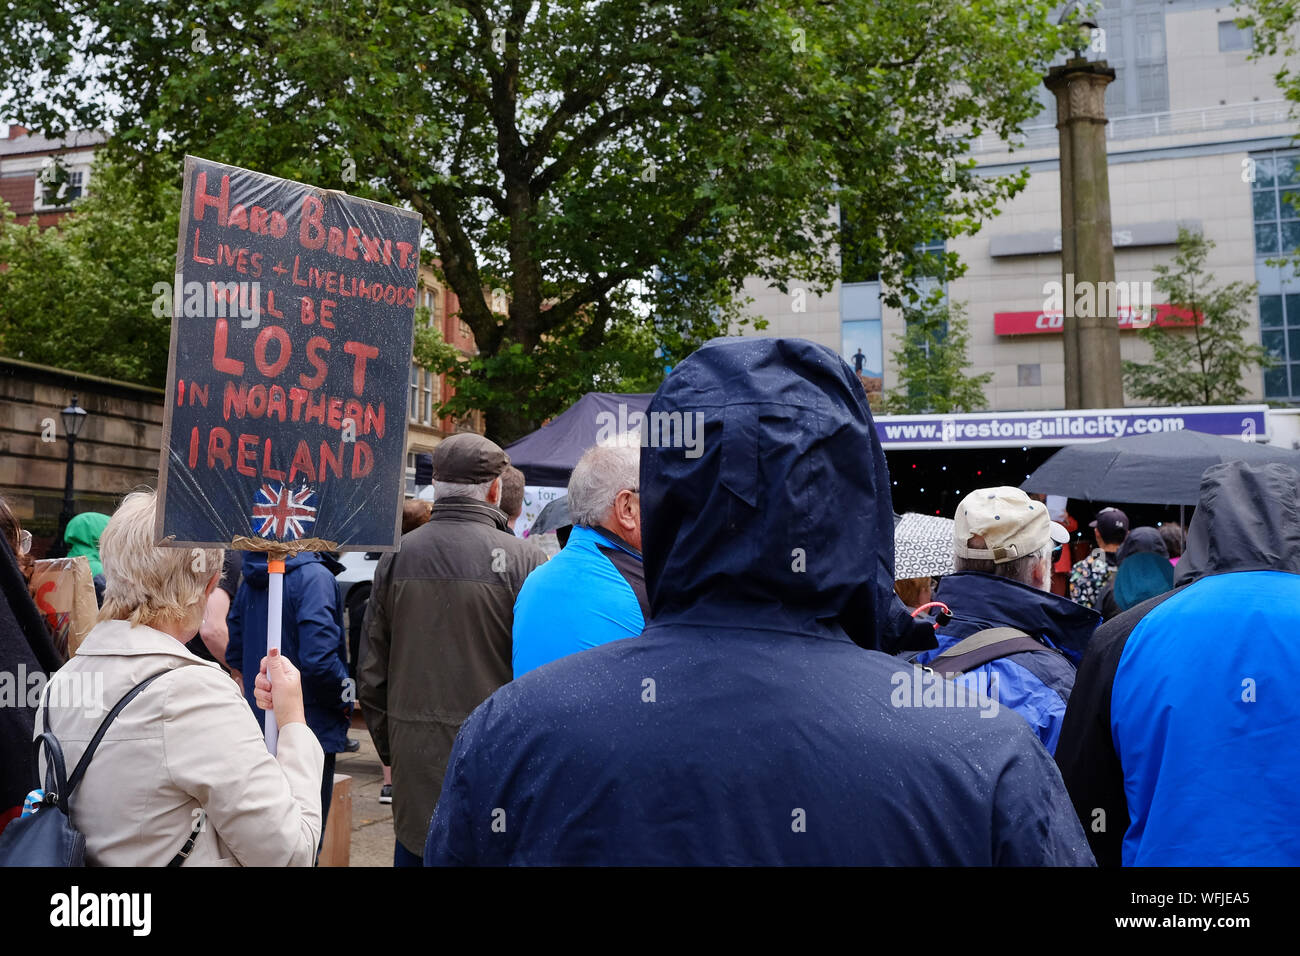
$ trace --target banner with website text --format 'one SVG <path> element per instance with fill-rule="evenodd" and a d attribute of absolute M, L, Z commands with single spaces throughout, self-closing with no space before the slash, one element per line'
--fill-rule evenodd
<path fill-rule="evenodd" d="M 912 448 L 1055 446 L 1186 429 L 1249 441 L 1267 440 L 1267 405 L 1215 406 L 1078 410 L 902 416 L 875 416 L 877 432 L 886 450 Z"/>

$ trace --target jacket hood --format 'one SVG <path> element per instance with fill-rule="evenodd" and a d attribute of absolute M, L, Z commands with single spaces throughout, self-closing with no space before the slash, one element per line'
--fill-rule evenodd
<path fill-rule="evenodd" d="M 104 574 L 99 555 L 99 540 L 111 516 L 95 512 L 84 512 L 71 518 L 64 532 L 64 540 L 68 548 L 67 557 L 86 556 L 91 566 L 92 574 L 99 575 Z"/>
<path fill-rule="evenodd" d="M 893 516 L 886 463 L 862 385 L 844 361 L 828 348 L 800 339 L 731 338 L 709 342 L 676 367 L 652 398 L 643 426 L 640 465 L 644 565 L 652 618 L 677 615 L 703 623 L 836 622 L 859 645 L 877 649 L 890 643 L 886 619 L 894 597 Z"/>
<path fill-rule="evenodd" d="M 1300 574 L 1300 471 L 1282 464 L 1247 465 L 1241 461 L 1213 465 L 1202 474 L 1200 500 L 1189 527 L 1186 548 L 1176 568 L 1174 585 L 1181 586 L 1209 575 L 1235 571 L 1274 570 Z"/>
<path fill-rule="evenodd" d="M 1167 546 L 1158 529 L 1152 527 L 1143 526 L 1131 530 L 1115 554 L 1117 564 L 1122 566 L 1128 557 L 1141 553 L 1149 553 L 1158 555 L 1168 560 L 1169 556 Z"/>
<path fill-rule="evenodd" d="M 1165 554 L 1145 551 L 1129 554 L 1122 562 L 1114 578 L 1112 589 L 1117 608 L 1122 611 L 1173 588 L 1174 568 Z"/>
<path fill-rule="evenodd" d="M 942 578 L 934 597 L 948 605 L 956 619 L 977 623 L 983 627 L 1012 626 L 1033 634 L 1047 634 L 1057 646 L 1070 652 L 1075 658 L 1082 653 L 1102 619 L 1099 613 L 1058 595 L 1013 580 L 979 572 L 963 571 Z"/>
<path fill-rule="evenodd" d="M 244 580 L 253 588 L 266 589 L 269 584 L 269 573 L 267 569 L 267 556 L 265 552 L 244 552 L 242 570 Z M 342 565 L 329 554 L 320 552 L 301 552 L 286 559 L 285 566 L 285 574 L 291 573 L 295 569 L 311 563 L 323 563 L 331 573 L 336 575 L 343 569 Z"/>

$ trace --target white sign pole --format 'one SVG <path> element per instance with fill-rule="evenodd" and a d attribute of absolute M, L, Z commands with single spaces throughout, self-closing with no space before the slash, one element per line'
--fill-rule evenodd
<path fill-rule="evenodd" d="M 269 586 L 268 591 L 267 650 L 268 656 L 272 648 L 279 650 L 281 646 L 283 591 L 285 564 L 283 556 L 268 555 Z M 264 713 L 265 728 L 264 732 L 267 748 L 272 755 L 276 755 L 278 739 L 278 725 L 274 711 L 268 711 Z"/>

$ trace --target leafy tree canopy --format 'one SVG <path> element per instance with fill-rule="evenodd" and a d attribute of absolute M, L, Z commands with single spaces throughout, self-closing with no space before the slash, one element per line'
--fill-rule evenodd
<path fill-rule="evenodd" d="M 0 111 L 50 134 L 75 127 L 112 127 L 117 150 L 195 154 L 411 207 L 423 215 L 430 245 L 480 348 L 472 360 L 445 356 L 459 382 L 455 401 L 484 408 L 492 436 L 510 440 L 596 384 L 653 377 L 735 318 L 743 280 L 755 275 L 785 291 L 791 281 L 825 292 L 838 276 L 836 205 L 854 208 L 856 258 L 876 261 L 887 287 L 904 288 L 907 251 L 930 236 L 967 234 L 1024 184 L 1025 175 L 978 178 L 965 154 L 971 137 L 987 132 L 1007 137 L 1037 113 L 1040 76 L 1063 43 L 1049 0 L 677 0 L 673 2 L 436 0 L 431 4 L 301 0 L 158 0 L 145 6 L 113 0 L 13 0 L 0 6 Z M 437 361 L 437 343 L 424 336 L 425 357 Z"/>
<path fill-rule="evenodd" d="M 1173 307 L 1201 317 L 1201 324 L 1181 329 L 1151 325 L 1139 333 L 1152 346 L 1153 356 L 1149 363 L 1124 362 L 1125 384 L 1130 396 L 1159 405 L 1235 404 L 1243 401 L 1249 390 L 1242 380 L 1252 367 L 1270 367 L 1275 362 L 1264 347 L 1245 342 L 1245 332 L 1250 326 L 1248 313 L 1254 299 L 1255 285 L 1238 281 L 1215 287 L 1213 274 L 1205 272 L 1205 261 L 1215 244 L 1201 234 L 1180 227 L 1177 251 L 1172 265 L 1157 265 L 1153 285 Z"/>
<path fill-rule="evenodd" d="M 906 326 L 904 333 L 896 337 L 900 347 L 891 354 L 898 369 L 899 384 L 884 395 L 883 410 L 890 414 L 917 414 L 965 412 L 975 411 L 988 406 L 983 387 L 994 377 L 988 372 L 972 376 L 968 371 L 969 330 L 964 307 L 959 303 L 947 303 L 936 293 L 918 305 L 905 310 Z"/>
<path fill-rule="evenodd" d="M 154 311 L 154 284 L 172 280 L 179 223 L 180 167 L 172 163 L 146 176 L 137 165 L 104 156 L 98 157 L 89 177 L 90 192 L 58 226 L 41 231 L 34 216 L 23 224 L 0 202 L 0 261 L 8 265 L 0 274 L 0 353 L 24 360 L 162 388 L 166 379 L 171 319 Z"/>

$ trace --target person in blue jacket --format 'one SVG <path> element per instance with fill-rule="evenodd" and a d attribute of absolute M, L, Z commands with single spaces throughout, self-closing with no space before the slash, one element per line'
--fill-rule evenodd
<path fill-rule="evenodd" d="M 281 652 L 300 670 L 306 722 L 318 739 L 325 754 L 322 784 L 322 835 L 330 804 L 336 754 L 345 750 L 355 690 L 348 674 L 346 635 L 343 627 L 341 594 L 335 576 L 343 566 L 327 555 L 305 551 L 286 559 L 283 586 Z M 266 553 L 246 552 L 243 557 L 243 579 L 227 617 L 229 637 L 226 654 L 226 664 L 242 673 L 245 696 L 260 724 L 266 714 L 255 703 L 254 686 L 262 658 L 267 654 L 268 591 L 269 581 Z"/>
<path fill-rule="evenodd" d="M 1098 862 L 1104 866 L 1300 866 L 1300 831 L 1295 822 L 1300 765 L 1296 758 L 1300 705 L 1293 678 L 1300 670 L 1296 607 L 1300 601 L 1300 473 L 1286 465 L 1231 462 L 1208 467 L 1175 578 L 1175 589 L 1140 603 L 1103 624 L 1086 650 L 1055 757 Z"/>
<path fill-rule="evenodd" d="M 638 636 L 644 627 L 648 606 L 642 562 L 639 493 L 639 444 L 626 441 L 620 444 L 599 445 L 587 450 L 573 469 L 568 487 L 568 504 L 575 525 L 563 550 L 527 577 L 515 602 L 512 643 L 513 674 L 516 678 L 555 659 L 614 640 Z M 625 437 L 640 442 L 635 434 Z"/>
<path fill-rule="evenodd" d="M 886 463 L 861 382 L 835 352 L 802 339 L 716 339 L 677 365 L 650 402 L 640 468 L 643 552 L 651 619 L 643 634 L 561 658 L 500 688 L 469 716 L 455 741 L 425 847 L 425 864 L 739 864 L 1091 864 L 1093 859 L 1053 762 L 1020 718 L 980 698 L 963 706 L 933 706 L 897 691 L 922 671 L 874 649 L 890 638 L 894 591 L 892 512 Z M 697 442 L 672 441 L 689 423 Z"/>
<path fill-rule="evenodd" d="M 1049 752 L 1054 752 L 1076 673 L 1075 664 L 1102 618 L 1099 613 L 1050 592 L 1052 549 L 1069 541 L 1066 528 L 1050 520 L 1045 503 L 1032 500 L 1024 491 L 1010 486 L 973 490 L 958 504 L 954 516 L 954 574 L 943 577 L 933 598 L 949 607 L 953 618 L 937 629 L 938 647 L 915 656 L 916 663 L 951 674 L 952 678 L 989 695 L 1024 718 Z M 978 657 L 963 653 L 980 633 L 1000 639 Z M 1008 629 L 1004 635 L 988 635 L 989 629 Z"/>

